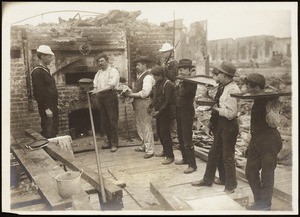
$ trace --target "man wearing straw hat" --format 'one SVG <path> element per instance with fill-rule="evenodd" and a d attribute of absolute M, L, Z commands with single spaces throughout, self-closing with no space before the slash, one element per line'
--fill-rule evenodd
<path fill-rule="evenodd" d="M 37 50 L 37 56 L 39 60 L 39 65 L 33 69 L 31 74 L 32 78 L 33 91 L 33 95 L 38 104 L 38 108 L 41 119 L 41 129 L 42 127 L 41 135 L 47 138 L 51 138 L 55 137 L 58 133 L 59 129 L 58 106 L 58 91 L 56 85 L 55 78 L 51 75 L 50 70 L 46 67 L 52 62 L 54 58 L 54 54 L 49 46 L 45 45 L 40 45 Z"/>
<path fill-rule="evenodd" d="M 163 59 L 161 65 L 165 68 L 166 76 L 168 79 L 169 80 L 175 85 L 176 77 L 178 74 L 178 69 L 176 68 L 178 64 L 178 62 L 177 61 L 173 59 L 174 51 L 174 47 L 169 43 L 164 43 L 160 49 L 159 50 L 163 55 Z M 173 141 L 176 139 L 177 135 L 176 119 L 175 108 L 172 108 L 171 111 L 171 120 L 170 124 L 171 136 Z"/>

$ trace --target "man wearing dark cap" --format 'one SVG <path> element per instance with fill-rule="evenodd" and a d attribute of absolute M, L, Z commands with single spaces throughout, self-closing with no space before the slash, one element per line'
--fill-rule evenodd
<path fill-rule="evenodd" d="M 151 104 L 149 108 L 151 110 L 153 107 L 155 111 L 151 113 L 152 117 L 156 118 L 156 122 L 157 132 L 161 143 L 163 147 L 163 151 L 155 155 L 157 157 L 165 157 L 162 163 L 164 165 L 172 163 L 174 161 L 173 146 L 170 129 L 170 125 L 171 117 L 172 107 L 174 103 L 174 91 L 175 85 L 169 80 L 166 77 L 164 68 L 160 66 L 156 66 L 151 70 L 151 74 L 153 75 L 155 80 L 155 84 L 153 88 L 153 99 Z"/>
<path fill-rule="evenodd" d="M 54 54 L 49 46 L 45 45 L 41 45 L 37 50 L 37 54 L 39 61 L 39 65 L 33 69 L 32 74 L 33 93 L 34 97 L 38 104 L 38 108 L 41 119 L 41 129 L 42 127 L 41 135 L 47 138 L 52 138 L 57 136 L 59 129 L 58 106 L 58 91 L 56 85 L 55 78 L 51 75 L 50 71 L 47 67 L 53 60 Z"/>
<path fill-rule="evenodd" d="M 119 73 L 116 69 L 109 65 L 109 57 L 105 54 L 99 54 L 95 59 L 99 65 L 99 69 L 94 78 L 94 89 L 90 92 L 93 94 L 97 94 L 99 105 L 101 122 L 101 126 L 105 133 L 107 137 L 108 144 L 103 144 L 102 149 L 110 148 L 111 152 L 117 151 L 118 145 L 118 119 L 119 115 L 118 100 L 118 94 L 116 89 L 119 83 Z"/>
<path fill-rule="evenodd" d="M 179 145 L 181 152 L 182 156 L 182 160 L 176 161 L 175 164 L 179 165 L 188 164 L 188 168 L 183 173 L 187 174 L 191 173 L 197 170 L 197 167 L 195 157 L 194 148 L 192 140 L 192 134 L 193 134 L 192 130 L 195 112 L 194 106 L 193 104 L 196 93 L 197 88 L 197 84 L 184 81 L 180 81 L 176 86 L 175 90 L 176 116 L 177 126 L 177 130 Z M 181 59 L 177 67 L 178 68 L 179 76 L 190 76 L 196 67 L 192 65 L 192 60 L 186 59 Z"/>
<path fill-rule="evenodd" d="M 236 83 L 233 80 L 236 70 L 235 66 L 231 63 L 227 62 L 222 62 L 222 64 L 216 67 L 218 70 L 217 79 L 217 83 L 219 80 L 219 91 L 220 96 L 219 101 L 212 109 L 215 113 L 217 120 L 217 127 L 215 130 L 213 143 L 208 155 L 208 159 L 204 176 L 202 180 L 190 183 L 194 186 L 206 186 L 211 187 L 214 181 L 216 169 L 221 155 L 223 156 L 224 170 L 226 180 L 225 181 L 225 187 L 224 192 L 228 194 L 233 193 L 237 186 L 236 172 L 235 161 L 235 146 L 237 138 L 239 132 L 238 119 L 238 102 L 236 98 L 231 97 L 230 93 L 240 93 L 240 90 Z"/>
<path fill-rule="evenodd" d="M 148 108 L 151 103 L 150 94 L 154 85 L 155 81 L 153 77 L 150 72 L 150 67 L 151 61 L 147 58 L 140 58 L 134 61 L 136 65 L 137 77 L 134 88 L 133 88 L 132 92 L 126 92 L 125 96 L 134 98 L 132 105 L 135 112 L 135 116 L 136 126 L 138 134 L 142 141 L 142 145 L 134 151 L 141 152 L 145 152 L 144 158 L 147 159 L 153 157 L 154 153 L 154 140 L 152 126 L 152 116 L 148 112 Z"/>
<path fill-rule="evenodd" d="M 270 210 L 274 185 L 274 173 L 277 162 L 277 156 L 282 147 L 282 138 L 277 128 L 280 123 L 280 117 L 279 113 L 281 108 L 278 98 L 259 98 L 255 99 L 251 111 L 251 138 L 247 153 L 246 176 L 254 196 L 254 203 L 246 208 L 250 210 Z M 261 92 L 265 89 L 265 79 L 263 75 L 256 73 L 251 73 L 246 78 L 247 92 L 251 94 L 257 94 Z"/>

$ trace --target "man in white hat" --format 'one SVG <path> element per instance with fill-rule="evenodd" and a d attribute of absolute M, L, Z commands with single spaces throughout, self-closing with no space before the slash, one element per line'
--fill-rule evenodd
<path fill-rule="evenodd" d="M 169 43 L 164 43 L 159 51 L 160 52 L 163 54 L 163 58 L 161 64 L 165 69 L 167 79 L 168 78 L 175 86 L 176 77 L 178 74 L 178 69 L 176 68 L 178 64 L 178 62 L 177 61 L 173 59 L 174 53 L 174 47 Z M 173 141 L 176 139 L 177 135 L 176 123 L 175 108 L 173 108 L 173 112 L 171 112 L 171 120 L 170 124 L 171 132 L 171 136 Z"/>
<path fill-rule="evenodd" d="M 54 54 L 49 46 L 45 45 L 40 45 L 37 50 L 37 56 L 39 60 L 39 65 L 34 68 L 31 74 L 32 78 L 33 90 L 33 95 L 38 104 L 38 108 L 41 119 L 41 129 L 42 127 L 41 135 L 45 137 L 45 138 L 49 138 L 56 137 L 58 133 L 59 126 L 58 111 L 58 91 L 56 85 L 55 78 L 51 75 L 50 71 L 47 67 L 53 60 Z"/>

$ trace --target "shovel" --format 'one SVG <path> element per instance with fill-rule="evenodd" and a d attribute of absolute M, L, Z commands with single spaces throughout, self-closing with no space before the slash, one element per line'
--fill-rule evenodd
<path fill-rule="evenodd" d="M 95 130 L 94 125 L 92 112 L 91 108 L 91 104 L 90 100 L 89 91 L 92 87 L 93 85 L 93 79 L 83 78 L 79 80 L 79 85 L 86 91 L 88 102 L 90 118 L 93 135 L 95 149 L 97 165 L 101 190 L 102 198 L 103 203 L 106 203 L 106 199 L 104 186 L 101 169 L 100 159 L 99 159 L 97 143 L 95 134 Z"/>

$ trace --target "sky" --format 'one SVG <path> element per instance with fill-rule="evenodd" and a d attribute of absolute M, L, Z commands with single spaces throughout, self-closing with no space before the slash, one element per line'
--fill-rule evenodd
<path fill-rule="evenodd" d="M 163 22 L 173 21 L 175 14 L 175 19 L 182 19 L 186 27 L 189 27 L 192 22 L 207 20 L 208 26 L 208 40 L 227 38 L 234 38 L 258 35 L 273 35 L 277 37 L 291 37 L 292 31 L 292 27 L 296 25 L 294 17 L 296 17 L 297 2 L 291 2 L 286 3 L 282 2 L 252 2 L 245 3 L 235 2 L 216 2 L 212 3 L 196 2 L 151 2 L 145 3 L 131 2 L 127 3 L 121 2 L 111 2 L 107 3 L 93 2 L 33 2 L 9 2 L 2 4 L 3 20 L 3 26 L 7 27 L 14 23 L 33 16 L 52 11 L 71 10 L 90 11 L 105 14 L 111 10 L 115 9 L 129 11 L 135 11 L 140 10 L 141 14 L 137 19 L 141 20 L 146 19 L 151 23 L 159 24 Z M 28 23 L 29 24 L 36 25 L 41 22 L 58 22 L 58 17 L 65 19 L 73 18 L 77 12 L 59 12 L 36 17 L 19 23 L 19 25 Z M 89 18 L 85 15 L 94 15 L 91 13 L 85 13 L 79 12 L 83 19 Z"/>

